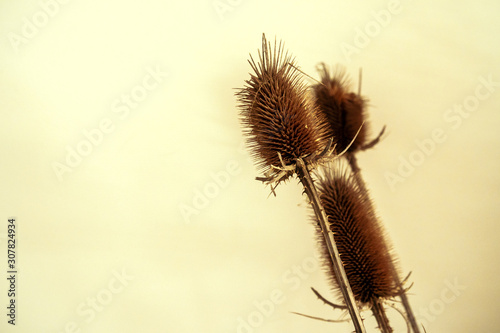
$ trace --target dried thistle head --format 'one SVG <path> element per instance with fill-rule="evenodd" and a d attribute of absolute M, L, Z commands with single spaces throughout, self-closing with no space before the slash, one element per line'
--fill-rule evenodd
<path fill-rule="evenodd" d="M 359 95 L 349 91 L 349 81 L 346 76 L 344 70 L 337 68 L 334 74 L 331 76 L 325 64 L 321 63 L 319 69 L 321 77 L 321 82 L 313 86 L 314 95 L 321 114 L 325 116 L 332 130 L 336 144 L 335 152 L 339 154 L 347 148 L 350 153 L 363 148 L 366 143 L 367 137 L 367 126 L 364 111 L 367 101 Z"/>
<path fill-rule="evenodd" d="M 312 155 L 325 148 L 327 140 L 327 123 L 316 109 L 316 105 L 308 97 L 307 86 L 303 83 L 300 73 L 293 64 L 293 59 L 285 52 L 281 42 L 277 45 L 275 40 L 273 49 L 263 34 L 262 43 L 262 52 L 259 52 L 259 59 L 257 64 L 251 56 L 249 62 L 254 72 L 244 87 L 237 94 L 240 111 L 240 115 L 249 150 L 257 162 L 258 167 L 270 178 L 277 178 L 277 182 L 287 179 L 293 172 L 293 168 L 286 169 L 286 174 L 280 173 L 285 166 L 294 166 L 297 158 L 302 158 Z"/>
<path fill-rule="evenodd" d="M 328 219 L 329 228 L 332 232 L 345 269 L 346 274 L 356 300 L 362 304 L 371 304 L 375 298 L 388 298 L 398 295 L 398 289 L 394 282 L 392 271 L 393 260 L 381 225 L 371 207 L 367 193 L 361 190 L 354 178 L 340 168 L 325 171 L 325 175 L 318 180 L 318 193 Z M 317 237 L 322 253 L 323 263 L 333 286 L 338 290 L 338 283 L 334 273 L 330 257 L 320 228 L 317 225 Z"/>

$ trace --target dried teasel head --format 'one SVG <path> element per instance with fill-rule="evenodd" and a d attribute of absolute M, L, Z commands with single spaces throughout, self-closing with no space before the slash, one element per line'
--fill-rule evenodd
<path fill-rule="evenodd" d="M 245 86 L 237 94 L 244 133 L 247 138 L 247 146 L 256 160 L 258 166 L 269 178 L 274 179 L 276 183 L 285 180 L 293 173 L 295 162 L 298 158 L 313 156 L 327 146 L 328 128 L 326 121 L 316 109 L 316 105 L 310 100 L 307 87 L 302 80 L 301 74 L 293 63 L 293 59 L 285 52 L 281 42 L 277 45 L 276 40 L 273 48 L 263 34 L 262 43 L 262 50 L 259 54 L 258 63 L 251 57 L 249 61 L 253 71 Z"/>
<path fill-rule="evenodd" d="M 352 152 L 362 149 L 366 145 L 367 135 L 367 126 L 365 112 L 366 100 L 358 94 L 349 91 L 349 81 L 345 74 L 344 70 L 338 67 L 333 75 L 330 74 L 324 63 L 319 65 L 319 70 L 321 77 L 321 82 L 312 87 L 320 113 L 326 117 L 333 133 L 336 144 L 335 152 L 338 154 L 346 149 L 350 152 Z"/>
<path fill-rule="evenodd" d="M 349 176 L 345 168 L 336 163 L 335 170 L 325 170 L 324 175 L 318 178 L 318 191 L 321 202 L 328 217 L 329 228 L 332 232 L 345 269 L 346 274 L 356 300 L 363 305 L 372 305 L 375 299 L 389 298 L 399 294 L 399 290 L 394 281 L 392 273 L 393 261 L 383 229 L 371 207 L 367 193 L 361 190 L 353 177 Z M 323 263 L 334 289 L 338 289 L 338 283 L 334 273 L 329 254 L 326 248 L 324 238 L 318 225 L 317 230 L 317 239 L 322 253 Z"/>

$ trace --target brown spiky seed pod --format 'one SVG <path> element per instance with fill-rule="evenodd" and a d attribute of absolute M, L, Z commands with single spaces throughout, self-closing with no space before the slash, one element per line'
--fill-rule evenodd
<path fill-rule="evenodd" d="M 386 298 L 398 295 L 392 273 L 392 259 L 383 230 L 368 202 L 369 198 L 365 192 L 360 190 L 353 177 L 348 176 L 345 170 L 336 167 L 334 171 L 330 170 L 326 171 L 324 176 L 318 181 L 320 200 L 328 217 L 328 222 L 330 229 L 333 233 L 345 270 L 346 274 L 356 300 L 362 304 L 371 304 L 375 298 Z M 338 284 L 331 264 L 331 260 L 325 245 L 324 238 L 318 225 L 317 230 L 317 238 L 322 254 L 323 262 L 333 286 L 338 290 Z"/>
<path fill-rule="evenodd" d="M 292 58 L 285 53 L 281 41 L 278 46 L 275 41 L 273 49 L 263 34 L 262 43 L 262 52 L 259 52 L 259 61 L 256 63 L 251 56 L 249 62 L 254 72 L 246 83 L 245 87 L 237 93 L 239 104 L 241 120 L 247 140 L 247 146 L 257 162 L 258 167 L 271 177 L 276 177 L 280 170 L 271 167 L 283 167 L 278 155 L 279 152 L 285 165 L 294 165 L 297 158 L 303 158 L 324 149 L 327 139 L 327 130 L 328 126 L 325 120 L 316 109 L 316 105 L 310 99 L 307 91 L 307 87 L 303 82 L 300 73 L 294 65 Z M 288 177 L 280 177 L 279 181 L 284 180 Z"/>
<path fill-rule="evenodd" d="M 321 84 L 317 84 L 312 87 L 320 111 L 327 119 L 333 133 L 336 144 L 335 151 L 337 155 L 349 147 L 348 151 L 353 152 L 360 149 L 365 145 L 367 138 L 367 123 L 362 124 L 365 119 L 364 109 L 367 101 L 359 95 L 348 91 L 349 83 L 344 71 L 338 67 L 333 75 L 331 75 L 323 62 L 320 66 Z M 355 138 L 354 142 L 351 141 Z M 356 135 L 359 129 L 358 135 Z"/>

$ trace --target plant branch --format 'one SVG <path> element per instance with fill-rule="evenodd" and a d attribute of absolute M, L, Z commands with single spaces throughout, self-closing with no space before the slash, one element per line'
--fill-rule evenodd
<path fill-rule="evenodd" d="M 394 331 L 393 330 L 390 326 L 385 310 L 383 307 L 379 298 L 375 297 L 372 301 L 372 312 L 378 324 L 378 326 L 382 333 L 391 333 Z"/>

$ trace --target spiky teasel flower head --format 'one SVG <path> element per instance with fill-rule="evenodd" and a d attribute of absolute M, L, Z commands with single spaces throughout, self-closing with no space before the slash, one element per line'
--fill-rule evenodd
<path fill-rule="evenodd" d="M 259 54 L 259 59 L 257 63 L 251 58 L 249 62 L 254 72 L 246 83 L 245 87 L 237 93 L 239 104 L 241 120 L 243 125 L 248 147 L 257 162 L 258 167 L 270 178 L 277 178 L 278 182 L 286 179 L 293 173 L 292 168 L 286 169 L 285 166 L 293 166 L 297 158 L 302 158 L 313 155 L 324 148 L 327 142 L 328 128 L 326 121 L 315 108 L 317 107 L 308 97 L 307 87 L 302 81 L 300 73 L 294 65 L 291 57 L 284 50 L 281 42 L 272 48 L 263 34 L 262 43 L 262 50 Z M 283 175 L 283 169 L 287 170 Z"/>
<path fill-rule="evenodd" d="M 398 294 L 398 289 L 394 282 L 392 271 L 392 257 L 382 228 L 371 207 L 367 193 L 360 190 L 354 177 L 349 176 L 343 167 L 336 166 L 335 170 L 327 170 L 318 182 L 318 192 L 327 216 L 329 227 L 332 232 L 345 269 L 346 274 L 356 300 L 362 304 L 372 304 L 373 299 L 394 297 Z M 322 252 L 323 262 L 331 282 L 335 289 L 338 289 L 338 283 L 334 273 L 330 258 L 323 235 L 318 225 L 317 227 L 317 238 Z"/>
<path fill-rule="evenodd" d="M 367 101 L 359 95 L 349 91 L 349 81 L 343 69 L 337 68 L 333 75 L 330 74 L 324 63 L 319 65 L 319 70 L 321 77 L 321 82 L 312 87 L 320 111 L 327 119 L 333 133 L 336 144 L 335 150 L 337 154 L 349 147 L 348 151 L 353 152 L 362 148 L 366 144 L 367 136 L 367 124 L 365 120 L 365 108 Z"/>

